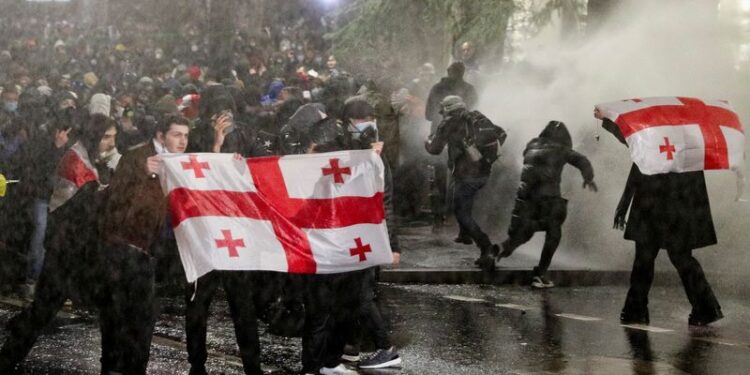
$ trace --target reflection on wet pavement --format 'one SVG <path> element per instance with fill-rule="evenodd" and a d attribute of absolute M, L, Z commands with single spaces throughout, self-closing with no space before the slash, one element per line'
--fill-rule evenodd
<path fill-rule="evenodd" d="M 519 287 L 462 286 L 383 285 L 381 294 L 384 316 L 391 325 L 392 340 L 402 356 L 404 368 L 361 372 L 368 374 L 743 374 L 750 365 L 750 314 L 744 307 L 744 301 L 731 299 L 723 301 L 727 318 L 712 328 L 689 329 L 686 322 L 689 307 L 680 288 L 655 288 L 652 306 L 652 328 L 621 326 L 616 318 L 625 289 L 616 287 L 560 288 L 539 292 Z M 98 374 L 99 336 L 95 317 L 83 312 L 58 318 L 53 329 L 41 338 L 22 369 L 23 374 Z M 150 374 L 187 373 L 181 297 L 163 299 L 163 308 L 151 352 Z M 223 298 L 216 298 L 212 306 L 208 343 L 211 352 L 208 367 L 213 373 L 242 374 L 234 337 L 234 331 Z M 300 339 L 270 335 L 261 324 L 262 359 L 270 373 L 291 374 L 299 370 Z M 0 322 L 5 323 L 16 309 L 3 303 L 0 307 Z"/>

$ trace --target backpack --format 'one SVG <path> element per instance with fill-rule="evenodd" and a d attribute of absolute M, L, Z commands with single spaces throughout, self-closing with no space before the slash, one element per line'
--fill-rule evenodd
<path fill-rule="evenodd" d="M 467 126 L 467 137 L 465 142 L 468 147 L 474 146 L 481 156 L 480 160 L 484 160 L 488 165 L 493 163 L 501 156 L 501 147 L 505 142 L 507 135 L 503 129 L 495 124 L 479 111 L 467 111 L 464 116 Z"/>

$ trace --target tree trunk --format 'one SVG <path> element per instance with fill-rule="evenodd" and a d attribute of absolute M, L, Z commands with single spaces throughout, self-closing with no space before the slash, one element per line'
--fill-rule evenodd
<path fill-rule="evenodd" d="M 587 7 L 587 30 L 588 34 L 592 34 L 598 31 L 602 25 L 606 22 L 609 16 L 618 3 L 618 0 L 589 0 Z"/>
<path fill-rule="evenodd" d="M 209 68 L 223 76 L 229 73 L 225 71 L 231 69 L 233 65 L 233 53 L 235 26 L 235 20 L 234 11 L 236 8 L 236 0 L 213 0 L 209 2 L 209 56 L 211 56 L 211 64 Z"/>

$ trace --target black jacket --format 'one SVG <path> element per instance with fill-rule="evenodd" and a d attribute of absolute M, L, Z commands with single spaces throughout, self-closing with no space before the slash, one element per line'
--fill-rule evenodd
<path fill-rule="evenodd" d="M 474 109 L 477 103 L 478 97 L 474 86 L 462 80 L 457 80 L 447 77 L 443 77 L 440 82 L 434 85 L 430 90 L 426 105 L 425 113 L 425 117 L 428 121 L 435 122 L 440 122 L 442 118 L 440 114 L 440 102 L 447 96 L 452 95 L 456 95 L 461 97 L 469 110 Z"/>
<path fill-rule="evenodd" d="M 450 113 L 438 126 L 435 132 L 430 136 L 425 144 L 425 148 L 430 154 L 439 155 L 447 144 L 448 148 L 448 165 L 451 169 L 453 174 L 456 178 L 473 177 L 485 177 L 490 175 L 492 165 L 483 159 L 478 161 L 472 161 L 466 152 L 464 145 L 464 141 L 468 136 L 468 130 L 470 125 L 465 115 L 467 110 L 457 110 Z"/>
<path fill-rule="evenodd" d="M 534 138 L 528 143 L 524 152 L 524 162 L 518 194 L 518 199 L 533 199 L 543 197 L 559 197 L 562 170 L 566 164 L 570 164 L 580 170 L 585 181 L 593 181 L 594 177 L 593 167 L 587 158 L 571 148 L 572 142 L 570 136 L 562 122 L 552 121 L 548 125 L 538 138 Z"/>
<path fill-rule="evenodd" d="M 624 237 L 629 240 L 658 246 L 664 249 L 687 251 L 716 244 L 717 240 L 712 218 L 709 199 L 703 171 L 649 175 L 643 175 L 634 163 L 630 171 L 624 191 L 617 207 L 616 215 L 624 214 L 630 209 Z M 626 144 L 625 140 L 616 124 L 608 119 L 604 119 L 602 127 L 612 133 L 621 143 Z"/>
<path fill-rule="evenodd" d="M 622 196 L 618 206 L 618 213 L 630 208 L 624 237 L 629 240 L 657 245 L 661 248 L 676 250 L 689 250 L 716 244 L 717 240 L 712 218 L 709 200 L 703 171 L 649 175 L 642 174 L 637 166 L 633 164 Z"/>
<path fill-rule="evenodd" d="M 21 180 L 19 188 L 24 196 L 31 198 L 35 198 L 49 200 L 54 187 L 54 177 L 57 165 L 65 152 L 66 148 L 64 147 L 57 148 L 52 137 L 46 133 L 40 132 L 37 137 L 25 144 L 21 152 L 19 166 L 20 170 L 17 173 Z"/>

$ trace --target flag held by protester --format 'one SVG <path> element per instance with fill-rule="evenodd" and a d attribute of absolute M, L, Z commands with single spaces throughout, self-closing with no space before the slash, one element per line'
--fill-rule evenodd
<path fill-rule="evenodd" d="M 168 197 L 172 222 L 182 262 L 189 282 L 213 270 L 262 270 L 295 273 L 316 273 L 325 274 L 352 271 L 392 262 L 383 204 L 384 168 L 381 159 L 371 150 L 242 159 L 229 154 L 194 154 L 164 155 L 163 188 Z"/>
<path fill-rule="evenodd" d="M 730 170 L 740 171 L 744 165 L 744 152 L 745 138 L 743 128 L 737 115 L 726 100 L 703 100 L 685 97 L 652 97 L 650 98 L 637 98 L 596 105 L 602 115 L 615 123 L 627 141 L 633 162 L 638 166 L 642 173 L 649 175 L 673 172 L 685 172 L 707 170 Z"/>

